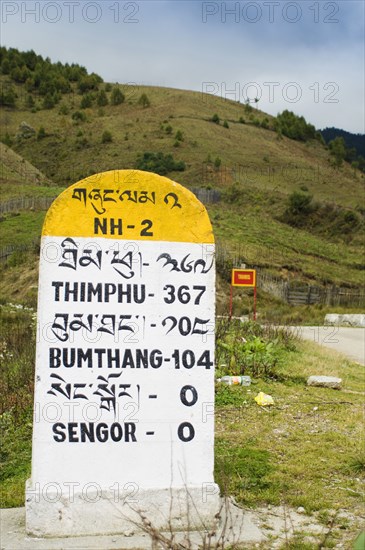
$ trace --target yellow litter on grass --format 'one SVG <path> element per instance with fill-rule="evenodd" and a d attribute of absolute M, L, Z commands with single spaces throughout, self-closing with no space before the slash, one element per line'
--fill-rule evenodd
<path fill-rule="evenodd" d="M 272 396 L 269 395 L 262 392 L 259 392 L 257 396 L 255 398 L 256 403 L 261 406 L 269 406 L 274 404 L 274 400 L 273 400 Z"/>

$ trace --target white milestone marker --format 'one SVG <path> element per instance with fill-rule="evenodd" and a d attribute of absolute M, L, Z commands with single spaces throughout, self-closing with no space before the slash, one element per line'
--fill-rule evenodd
<path fill-rule="evenodd" d="M 211 225 L 205 208 L 190 191 L 169 179 L 147 172 L 124 170 L 97 174 L 73 185 L 59 196 L 48 211 L 42 233 L 38 309 L 39 339 L 37 344 L 32 469 L 26 492 L 26 532 L 39 536 L 72 536 L 121 533 L 138 528 L 143 514 L 157 529 L 188 529 L 212 526 L 220 505 L 218 486 L 214 482 L 214 360 L 215 282 L 214 241 Z"/>

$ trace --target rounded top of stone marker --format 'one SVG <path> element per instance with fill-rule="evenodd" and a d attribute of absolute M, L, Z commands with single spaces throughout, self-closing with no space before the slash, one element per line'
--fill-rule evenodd
<path fill-rule="evenodd" d="M 191 191 L 170 179 L 153 173 L 136 170 L 112 170 L 90 176 L 70 186 L 57 197 L 47 212 L 42 232 L 43 236 L 91 237 L 117 238 L 123 240 L 142 240 L 203 243 L 207 244 L 214 243 L 214 237 L 208 214 L 204 206 Z"/>

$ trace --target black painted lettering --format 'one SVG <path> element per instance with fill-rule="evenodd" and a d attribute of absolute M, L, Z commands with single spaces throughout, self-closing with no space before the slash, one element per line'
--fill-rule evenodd
<path fill-rule="evenodd" d="M 56 442 L 63 442 L 66 440 L 66 436 L 64 432 L 61 430 L 65 430 L 66 428 L 66 426 L 62 423 L 57 423 L 53 425 L 52 429 L 54 434 L 55 434 L 53 437 Z"/>
<path fill-rule="evenodd" d="M 70 368 L 74 366 L 75 366 L 76 355 L 76 351 L 75 348 L 63 348 L 62 352 L 62 360 L 63 364 L 66 368 Z"/>
<path fill-rule="evenodd" d="M 99 283 L 94 287 L 90 282 L 88 285 L 88 292 L 87 301 L 91 303 L 93 296 L 97 296 L 97 300 L 98 302 L 102 302 L 102 285 L 103 284 Z"/>
<path fill-rule="evenodd" d="M 120 284 L 118 286 L 118 302 L 121 303 L 131 303 L 131 285 L 129 284 L 126 285 Z"/>
<path fill-rule="evenodd" d="M 134 302 L 139 304 L 144 302 L 146 296 L 145 285 L 140 285 L 140 286 L 135 284 L 134 286 L 133 284 L 133 292 Z M 140 290 L 140 294 L 139 292 Z"/>
<path fill-rule="evenodd" d="M 96 438 L 101 442 L 106 442 L 108 439 L 108 428 L 107 424 L 103 423 L 101 423 L 96 426 Z"/>
<path fill-rule="evenodd" d="M 52 282 L 52 285 L 55 289 L 55 294 L 54 299 L 56 302 L 60 301 L 60 287 L 62 287 L 64 283 L 59 281 L 56 281 Z"/>
<path fill-rule="evenodd" d="M 153 223 L 151 220 L 147 219 L 141 222 L 141 226 L 143 227 L 144 225 L 144 229 L 141 230 L 140 235 L 141 236 L 147 236 L 151 237 L 153 236 L 153 232 L 148 230 L 152 229 Z"/>
<path fill-rule="evenodd" d="M 103 218 L 101 221 L 99 218 L 94 218 L 94 234 L 99 234 L 99 228 L 103 235 L 106 235 L 107 233 L 107 218 Z"/>
<path fill-rule="evenodd" d="M 110 368 L 120 368 L 120 350 L 115 348 L 115 352 L 113 356 L 113 350 L 111 349 L 107 349 L 107 367 Z"/>
<path fill-rule="evenodd" d="M 186 385 L 184 386 L 183 386 L 180 392 L 180 399 L 182 403 L 186 406 L 191 406 L 195 405 L 198 400 L 198 395 L 197 391 L 195 387 L 191 385 Z"/>
<path fill-rule="evenodd" d="M 102 355 L 106 353 L 106 349 L 99 348 L 95 348 L 97 349 L 94 349 L 94 353 L 96 353 L 98 357 L 98 368 L 102 368 Z"/>
<path fill-rule="evenodd" d="M 152 351 L 150 355 L 150 363 L 152 368 L 158 368 L 161 366 L 163 359 L 161 351 L 156 349 Z"/>
<path fill-rule="evenodd" d="M 68 423 L 68 431 L 69 441 L 72 442 L 79 442 L 79 440 L 77 436 L 77 431 L 76 431 L 78 424 L 76 423 Z"/>
<path fill-rule="evenodd" d="M 131 368 L 135 368 L 135 365 L 133 357 L 132 352 L 130 349 L 126 349 L 128 350 L 125 350 L 123 361 L 122 368 L 130 367 Z"/>
<path fill-rule="evenodd" d="M 136 368 L 141 368 L 142 365 L 144 369 L 148 367 L 148 351 L 147 349 L 141 350 L 142 349 L 137 349 L 136 352 Z"/>
<path fill-rule="evenodd" d="M 82 348 L 78 348 L 77 351 L 77 367 L 80 368 L 84 365 L 82 363 L 87 361 L 87 366 L 88 368 L 92 368 L 92 354 L 93 350 L 92 349 L 88 349 L 84 351 L 83 350 Z"/>
<path fill-rule="evenodd" d="M 61 353 L 61 349 L 59 348 L 50 348 L 49 351 L 49 367 L 52 368 L 59 368 L 61 364 L 61 359 L 60 361 Z"/>
<path fill-rule="evenodd" d="M 73 285 L 73 289 L 70 288 L 71 283 L 67 282 L 65 284 L 65 290 L 64 297 L 65 301 L 69 301 L 70 296 L 72 296 L 74 302 L 78 300 L 78 283 L 74 283 Z"/>
<path fill-rule="evenodd" d="M 109 297 L 115 294 L 116 292 L 116 285 L 112 283 L 106 283 L 105 286 L 104 296 L 105 302 L 109 302 Z"/>
<path fill-rule="evenodd" d="M 81 442 L 86 442 L 87 440 L 91 442 L 95 442 L 94 423 L 91 422 L 87 424 L 85 423 L 80 423 Z"/>
<path fill-rule="evenodd" d="M 123 431 L 122 426 L 118 423 L 113 423 L 110 428 L 110 433 L 111 439 L 115 442 L 116 442 L 120 441 L 123 437 Z"/>
<path fill-rule="evenodd" d="M 182 354 L 182 362 L 184 367 L 188 369 L 192 368 L 195 364 L 195 355 L 193 351 L 189 350 L 185 350 Z"/>
<path fill-rule="evenodd" d="M 117 229 L 117 233 L 118 235 L 122 235 L 123 234 L 123 230 L 122 219 L 120 219 L 120 218 L 116 220 L 113 218 L 111 218 L 110 221 L 110 234 L 112 235 L 116 234 L 115 232 Z"/>
<path fill-rule="evenodd" d="M 197 362 L 197 366 L 202 366 L 206 368 L 206 369 L 210 369 L 214 364 L 212 360 L 211 362 L 210 356 L 210 352 L 209 350 L 205 350 Z"/>
<path fill-rule="evenodd" d="M 191 423 L 187 422 L 184 422 L 179 425 L 178 430 L 178 436 L 180 440 L 184 442 L 188 442 L 192 440 L 195 436 L 195 432 L 194 428 Z"/>
<path fill-rule="evenodd" d="M 135 435 L 136 427 L 135 423 L 126 422 L 124 425 L 125 429 L 125 442 L 127 442 L 131 441 L 136 442 L 137 440 Z"/>
<path fill-rule="evenodd" d="M 85 302 L 86 296 L 86 284 L 85 282 L 81 282 L 80 285 L 80 300 L 81 302 Z"/>

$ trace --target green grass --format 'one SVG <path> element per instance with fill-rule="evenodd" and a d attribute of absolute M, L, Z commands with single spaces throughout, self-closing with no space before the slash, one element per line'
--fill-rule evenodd
<path fill-rule="evenodd" d="M 224 241 L 226 247 L 234 253 L 238 251 L 247 264 L 268 269 L 274 274 L 288 275 L 292 280 L 297 279 L 304 281 L 313 282 L 362 285 L 363 279 L 364 256 L 362 243 L 359 238 L 354 243 L 332 242 L 324 238 L 304 230 L 293 228 L 272 218 L 266 210 L 262 207 L 257 211 L 252 207 L 217 204 L 208 206 L 208 210 L 211 217 L 214 231 L 217 240 Z"/>
<path fill-rule="evenodd" d="M 345 508 L 351 510 L 360 510 L 363 501 L 365 477 L 364 461 L 363 408 L 365 375 L 363 367 L 351 363 L 336 353 L 330 353 L 312 343 L 299 342 L 296 351 L 288 352 L 285 362 L 278 371 L 280 380 L 274 381 L 254 380 L 254 384 L 249 388 L 218 385 L 216 397 L 217 421 L 216 432 L 217 436 L 216 475 L 220 483 L 242 503 L 251 506 L 256 506 L 266 503 L 277 505 L 283 502 L 292 507 L 303 506 L 308 513 L 321 510 Z M 304 383 L 310 374 L 322 374 L 340 376 L 343 380 L 344 391 L 339 392 L 322 388 L 310 388 Z M 264 410 L 255 403 L 254 397 L 260 390 L 274 397 L 274 407 Z M 247 453 L 246 462 L 241 460 L 243 448 Z M 252 462 L 257 462 L 258 474 L 252 467 Z"/>
<path fill-rule="evenodd" d="M 24 211 L 5 215 L 5 219 L 2 221 L 0 226 L 2 238 L 2 246 L 13 245 L 26 245 L 31 243 L 40 238 L 43 223 L 45 215 L 45 211 Z"/>
<path fill-rule="evenodd" d="M 28 410 L 24 412 L 22 421 L 17 424 L 14 420 L 11 413 L 3 413 L 0 417 L 0 423 L 2 434 L 2 442 L 0 454 L 0 507 L 16 507 L 24 505 L 25 485 L 25 480 L 30 476 L 31 454 L 32 414 L 32 407 L 28 407 Z"/>
<path fill-rule="evenodd" d="M 0 504 L 3 508 L 24 505 L 24 483 L 30 473 L 33 391 L 35 344 L 35 323 L 33 311 L 27 308 L 20 308 L 16 306 L 0 306 L 0 359 L 1 363 L 0 382 L 1 403 L 0 408 L 0 428 L 2 436 L 2 442 L 0 450 Z"/>

